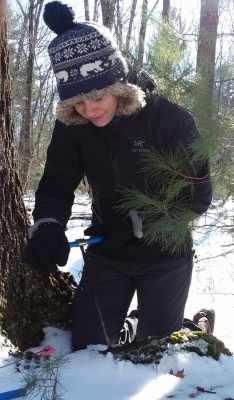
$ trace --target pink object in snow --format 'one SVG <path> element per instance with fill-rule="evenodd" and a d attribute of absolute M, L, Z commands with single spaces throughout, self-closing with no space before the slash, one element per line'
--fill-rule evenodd
<path fill-rule="evenodd" d="M 51 346 L 51 345 L 47 345 L 42 348 L 44 349 L 42 349 L 36 353 L 37 356 L 48 355 L 48 356 L 52 354 L 55 350 L 56 349 Z"/>

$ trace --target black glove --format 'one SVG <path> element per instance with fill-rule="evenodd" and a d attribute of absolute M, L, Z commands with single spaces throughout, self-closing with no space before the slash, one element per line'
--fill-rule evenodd
<path fill-rule="evenodd" d="M 28 242 L 24 255 L 25 260 L 34 270 L 39 271 L 45 274 L 54 273 L 58 270 L 57 265 L 61 266 L 65 266 L 67 262 L 70 250 L 70 246 L 65 233 L 64 227 L 56 223 L 47 223 L 45 224 L 41 224 L 35 232 L 32 237 Z"/>
<path fill-rule="evenodd" d="M 88 236 L 104 236 L 101 242 L 97 244 L 90 245 L 89 250 L 93 252 L 101 252 L 107 250 L 113 249 L 121 246 L 126 243 L 132 238 L 134 237 L 134 234 L 132 220 L 129 216 L 122 220 L 114 219 L 105 223 L 91 226 L 84 230 L 84 234 Z"/>

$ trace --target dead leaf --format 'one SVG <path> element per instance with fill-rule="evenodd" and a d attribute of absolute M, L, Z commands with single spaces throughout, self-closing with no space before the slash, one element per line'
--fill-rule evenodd
<path fill-rule="evenodd" d="M 184 378 L 185 374 L 184 376 L 184 369 L 180 370 L 175 373 L 174 373 L 172 369 L 171 369 L 169 373 L 169 374 L 177 377 L 181 379 Z"/>
<path fill-rule="evenodd" d="M 196 394 L 194 393 L 192 393 L 188 396 L 191 398 L 195 398 L 196 396 Z"/>
<path fill-rule="evenodd" d="M 169 398 L 174 398 L 174 396 L 172 395 L 170 395 L 165 397 Z"/>

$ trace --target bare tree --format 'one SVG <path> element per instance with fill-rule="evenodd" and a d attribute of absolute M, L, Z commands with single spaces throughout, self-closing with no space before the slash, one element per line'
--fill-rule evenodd
<path fill-rule="evenodd" d="M 117 37 L 117 41 L 120 48 L 122 48 L 123 40 L 123 25 L 122 20 L 121 3 L 120 5 L 121 0 L 117 0 L 117 14 L 115 32 Z"/>
<path fill-rule="evenodd" d="M 14 65 L 12 69 L 12 73 L 11 73 L 13 85 L 17 81 L 17 77 L 19 73 L 20 69 L 20 65 L 22 61 L 23 50 L 24 46 L 25 35 L 27 30 L 27 26 L 29 17 L 29 14 L 24 12 L 24 10 L 19 1 L 17 0 L 17 3 L 21 10 L 23 16 L 23 20 L 21 26 L 19 39 L 18 37 L 18 45 L 17 52 Z"/>
<path fill-rule="evenodd" d="M 47 52 L 48 38 L 49 33 L 48 29 L 39 23 L 41 13 L 43 5 L 43 1 L 29 0 L 29 3 L 23 4 L 21 0 L 17 0 L 17 7 L 11 7 L 9 16 L 10 30 L 9 34 L 10 60 L 12 80 L 13 116 L 15 128 L 14 134 L 16 147 L 18 154 L 18 164 L 19 172 L 24 191 L 36 187 L 42 171 L 43 157 L 45 158 L 46 148 L 49 143 L 51 136 L 53 121 L 54 82 Z M 51 130 L 47 129 L 48 125 Z"/>
<path fill-rule="evenodd" d="M 98 20 L 98 13 L 99 3 L 100 5 L 99 0 L 94 0 L 94 6 L 93 17 L 93 21 L 97 22 Z"/>
<path fill-rule="evenodd" d="M 170 0 L 163 0 L 163 7 L 162 16 L 164 20 L 168 21 L 169 19 L 169 14 L 170 4 Z"/>
<path fill-rule="evenodd" d="M 89 0 L 84 0 L 84 5 L 85 15 L 85 19 L 86 21 L 90 21 L 90 17 L 89 6 Z"/>
<path fill-rule="evenodd" d="M 116 0 L 101 0 L 101 4 L 102 14 L 103 25 L 109 28 L 111 30 L 114 22 L 114 14 L 115 10 Z"/>
<path fill-rule="evenodd" d="M 206 79 L 207 83 L 207 88 L 211 94 L 213 90 L 215 71 L 215 60 L 216 50 L 217 30 L 219 18 L 218 12 L 219 4 L 219 0 L 201 0 L 200 23 L 198 42 L 197 59 L 197 72 L 202 75 Z"/>
<path fill-rule="evenodd" d="M 148 10 L 148 0 L 143 0 L 142 6 L 141 21 L 140 29 L 139 34 L 139 42 L 138 57 L 138 61 L 139 67 L 141 67 L 143 63 L 144 54 L 145 50 L 145 43 L 146 31 L 148 22 L 160 0 L 156 0 L 154 5 L 151 10 Z"/>
<path fill-rule="evenodd" d="M 137 0 L 132 0 L 132 4 L 131 8 L 130 17 L 128 28 L 127 36 L 126 41 L 126 50 L 129 51 L 131 37 L 133 24 L 136 12 L 136 10 Z"/>
<path fill-rule="evenodd" d="M 31 138 L 31 114 L 33 83 L 33 70 L 35 59 L 35 55 L 38 31 L 39 21 L 42 10 L 44 0 L 38 0 L 38 2 L 35 0 L 29 0 L 28 21 L 28 55 L 27 59 L 26 80 L 26 88 L 24 110 L 21 128 L 19 149 L 21 154 L 20 161 L 20 176 L 24 192 L 26 191 L 30 175 L 31 170 L 33 149 L 33 144 Z"/>
<path fill-rule="evenodd" d="M 142 66 L 143 62 L 144 55 L 145 41 L 146 31 L 148 19 L 148 0 L 143 0 L 141 18 L 141 24 L 139 34 L 139 42 L 138 59 L 138 63 L 140 67 Z"/>

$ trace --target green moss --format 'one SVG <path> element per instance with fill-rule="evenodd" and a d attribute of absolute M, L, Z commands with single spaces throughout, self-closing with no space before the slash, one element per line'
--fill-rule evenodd
<path fill-rule="evenodd" d="M 185 343 L 189 341 L 193 341 L 195 340 L 202 339 L 208 343 L 208 346 L 207 351 L 205 355 L 213 358 L 217 361 L 221 353 L 226 355 L 231 356 L 232 354 L 225 346 L 223 342 L 218 339 L 214 336 L 210 334 L 206 334 L 205 332 L 201 331 L 193 331 L 185 332 L 184 330 L 172 333 L 169 337 L 169 342 L 173 344 L 180 343 Z M 196 352 L 199 356 L 204 356 L 203 352 L 197 347 L 195 346 L 187 346 L 186 349 L 188 351 L 192 351 Z"/>
<path fill-rule="evenodd" d="M 43 328 L 47 326 L 53 326 L 62 329 L 71 329 L 72 315 L 72 302 L 77 284 L 71 274 L 58 271 L 55 275 L 45 276 L 34 274 L 33 275 L 30 270 L 25 272 L 24 278 L 26 283 L 22 284 L 12 285 L 12 286 L 5 305 L 0 295 L 0 314 L 2 313 L 4 318 L 0 318 L 0 329 L 4 329 L 8 334 L 10 340 L 23 351 L 28 348 L 38 346 L 44 338 Z M 10 307 L 8 307 L 8 298 L 10 298 Z"/>
<path fill-rule="evenodd" d="M 38 343 L 41 343 L 45 338 L 45 333 L 41 330 L 36 331 L 32 336 L 31 335 L 30 342 L 32 347 L 34 347 L 38 346 Z"/>
<path fill-rule="evenodd" d="M 216 360 L 218 360 L 219 356 L 220 356 L 220 352 L 216 347 L 216 346 L 209 344 L 208 347 L 207 356 L 210 356 Z"/>
<path fill-rule="evenodd" d="M 3 312 L 5 307 L 3 303 L 3 302 L 0 301 L 0 332 L 2 330 L 3 320 Z"/>
<path fill-rule="evenodd" d="M 170 343 L 174 344 L 178 343 L 182 343 L 184 342 L 184 338 L 182 336 L 180 332 L 173 332 L 169 337 L 169 339 Z"/>
<path fill-rule="evenodd" d="M 202 357 L 207 356 L 213 357 L 217 361 L 221 353 L 229 356 L 233 354 L 224 346 L 224 343 L 217 339 L 215 336 L 207 334 L 201 331 L 194 331 L 182 330 L 177 332 L 173 332 L 170 336 L 159 337 L 155 336 L 136 343 L 115 346 L 99 352 L 102 354 L 112 353 L 114 358 L 118 360 L 126 360 L 130 361 L 134 364 L 159 364 L 160 361 L 164 352 L 168 351 L 168 343 L 175 344 L 181 344 L 184 350 L 195 353 Z M 196 343 L 199 339 L 202 339 L 208 343 L 207 349 L 205 354 Z M 170 351 L 173 351 L 173 346 L 171 346 Z M 178 347 L 174 350 L 178 353 Z M 190 347 L 189 344 L 193 344 Z"/>
<path fill-rule="evenodd" d="M 200 356 L 205 356 L 205 355 L 199 347 L 193 346 L 189 346 L 185 347 L 185 350 L 190 352 L 194 352 Z"/>
<path fill-rule="evenodd" d="M 208 344 L 208 350 L 206 355 L 209 356 L 213 357 L 217 361 L 221 353 L 230 356 L 232 356 L 232 352 L 229 351 L 229 349 L 227 349 L 222 341 L 218 340 L 215 336 L 211 335 L 206 335 L 204 338 L 204 339 Z"/>
<path fill-rule="evenodd" d="M 197 335 L 197 330 L 196 332 L 181 330 L 180 331 L 174 332 L 170 335 L 169 336 L 169 342 L 173 344 L 182 343 L 196 339 Z"/>
<path fill-rule="evenodd" d="M 122 355 L 121 359 L 124 360 L 131 360 L 131 355 L 128 353 L 126 353 Z"/>
<path fill-rule="evenodd" d="M 150 348 L 149 349 L 149 353 L 153 355 L 159 354 L 157 353 L 161 350 L 160 349 L 158 346 L 154 346 Z"/>

